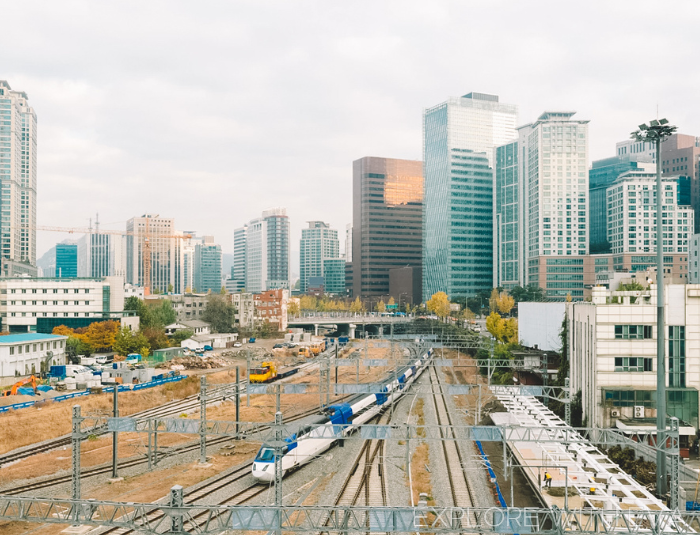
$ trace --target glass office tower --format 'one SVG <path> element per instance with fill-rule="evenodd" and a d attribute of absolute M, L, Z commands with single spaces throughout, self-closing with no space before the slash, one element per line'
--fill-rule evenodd
<path fill-rule="evenodd" d="M 391 269 L 401 267 L 419 267 L 421 263 L 423 184 L 422 162 L 418 161 L 371 157 L 365 157 L 353 162 L 353 218 L 352 231 L 353 295 L 357 297 L 388 296 L 390 291 L 389 274 Z"/>
<path fill-rule="evenodd" d="M 454 98 L 426 110 L 423 117 L 425 194 L 423 220 L 423 301 L 439 291 L 445 291 L 451 298 L 469 296 L 493 286 L 493 163 L 495 147 L 506 143 L 516 138 L 517 106 L 500 103 L 497 96 L 478 93 L 470 93 L 460 98 Z"/>

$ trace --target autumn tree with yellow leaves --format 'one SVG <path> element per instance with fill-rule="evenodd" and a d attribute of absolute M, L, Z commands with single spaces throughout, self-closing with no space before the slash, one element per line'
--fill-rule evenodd
<path fill-rule="evenodd" d="M 448 316 L 450 312 L 450 302 L 448 297 L 446 293 L 441 291 L 434 294 L 426 304 L 426 308 L 431 312 L 432 312 L 440 318 L 444 320 Z"/>

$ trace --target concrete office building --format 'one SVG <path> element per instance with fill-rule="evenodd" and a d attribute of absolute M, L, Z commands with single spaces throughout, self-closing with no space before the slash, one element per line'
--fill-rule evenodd
<path fill-rule="evenodd" d="M 404 160 L 374 157 L 365 157 L 353 162 L 353 220 L 352 229 L 353 297 L 385 296 L 389 295 L 389 270 L 398 266 L 421 266 L 423 190 L 423 170 L 421 161 Z"/>
<path fill-rule="evenodd" d="M 523 286 L 539 280 L 539 257 L 562 257 L 558 263 L 564 266 L 577 261 L 568 257 L 588 255 L 588 121 L 572 119 L 575 112 L 544 112 L 535 122 L 518 128 L 518 140 L 497 149 L 495 211 L 497 231 L 495 260 L 497 268 L 496 284 L 511 287 L 517 285 Z"/>
<path fill-rule="evenodd" d="M 55 252 L 56 250 L 55 276 L 62 278 L 74 278 L 78 276 L 78 244 L 66 244 L 62 243 L 56 245 Z"/>
<path fill-rule="evenodd" d="M 629 171 L 618 178 L 607 190 L 607 230 L 608 238 L 613 254 L 630 253 L 653 253 L 657 252 L 656 233 L 657 196 L 655 172 Z M 687 253 L 689 233 L 692 237 L 694 217 L 692 208 L 678 206 L 678 181 L 674 178 L 664 178 L 662 182 L 663 192 L 663 253 Z"/>
<path fill-rule="evenodd" d="M 470 93 L 462 97 L 454 98 L 424 111 L 423 119 L 423 140 L 425 195 L 422 275 L 423 279 L 423 301 L 439 291 L 446 291 L 450 297 L 472 296 L 481 290 L 493 287 L 493 237 L 494 229 L 493 180 L 494 148 L 509 142 L 516 137 L 517 106 L 500 103 L 497 96 L 478 93 Z"/>
<path fill-rule="evenodd" d="M 648 290 L 636 292 L 617 292 L 598 287 L 592 289 L 592 302 L 567 303 L 568 338 L 570 351 L 571 386 L 574 392 L 581 391 L 584 417 L 590 427 L 613 427 L 619 419 L 632 419 L 643 425 L 643 419 L 656 418 L 656 356 L 657 352 L 656 307 L 656 284 Z M 698 389 L 700 385 L 700 331 L 697 327 L 700 323 L 700 285 L 668 285 L 665 290 L 667 355 L 666 359 L 667 413 L 698 429 Z"/>
<path fill-rule="evenodd" d="M 98 321 L 113 320 L 118 321 L 124 326 L 130 326 L 138 330 L 138 317 L 132 312 L 124 312 L 124 291 L 123 280 L 119 277 L 109 277 L 102 279 L 62 278 L 0 278 L 0 318 L 2 322 L 2 330 L 13 333 L 28 332 L 50 333 L 55 326 L 64 325 L 71 328 L 81 328 Z"/>
<path fill-rule="evenodd" d="M 289 277 L 290 229 L 285 207 L 263 211 L 261 218 L 255 219 L 248 223 L 245 232 L 245 289 L 250 292 L 257 293 L 267 290 L 282 288 L 288 289 L 290 284 Z M 234 271 L 238 270 L 235 257 L 234 262 Z M 234 258 L 237 254 L 238 246 L 234 251 Z"/>
<path fill-rule="evenodd" d="M 201 244 L 199 244 L 195 247 L 194 264 L 194 285 L 198 292 L 204 293 L 209 292 L 220 292 L 222 285 L 222 253 L 221 246 L 214 243 L 214 236 L 204 236 Z"/>
<path fill-rule="evenodd" d="M 324 292 L 327 294 L 335 296 L 345 296 L 345 267 L 346 263 L 344 259 L 341 258 L 325 259 L 323 266 Z"/>
<path fill-rule="evenodd" d="M 0 257 L 12 261 L 36 265 L 36 206 L 37 184 L 37 117 L 32 107 L 28 106 L 28 97 L 25 92 L 12 90 L 8 82 L 0 79 L 0 187 L 2 191 L 2 199 L 0 205 Z"/>
<path fill-rule="evenodd" d="M 327 269 L 325 264 L 332 260 L 339 260 L 339 248 L 338 231 L 332 228 L 326 223 L 319 221 L 308 221 L 309 228 L 303 229 L 300 243 L 300 293 L 306 293 L 309 287 L 309 278 L 314 277 L 324 277 Z M 344 290 L 344 260 L 342 269 L 343 281 L 342 285 Z M 324 288 L 328 291 L 328 284 L 324 280 Z M 334 281 L 334 288 L 337 293 L 337 281 Z"/>
<path fill-rule="evenodd" d="M 163 293 L 171 292 L 177 294 L 183 291 L 183 280 L 181 250 L 182 240 L 174 236 L 183 234 L 175 231 L 174 218 L 162 218 L 157 214 L 145 214 L 140 217 L 134 217 L 127 221 L 127 235 L 126 282 L 140 286 L 144 286 L 143 261 L 143 254 L 150 251 L 151 264 L 150 283 L 150 291 L 158 290 Z"/>
<path fill-rule="evenodd" d="M 126 236 L 118 234 L 100 232 L 98 228 L 95 231 L 85 235 L 77 241 L 78 249 L 78 277 L 99 278 L 109 276 L 117 276 L 126 277 Z"/>
<path fill-rule="evenodd" d="M 207 304 L 208 295 L 201 293 L 194 294 L 192 293 L 186 293 L 184 294 L 162 294 L 145 296 L 144 299 L 147 303 L 157 303 L 158 300 L 165 299 L 170 301 L 176 314 L 178 322 L 193 320 L 199 320 L 203 317 Z"/>

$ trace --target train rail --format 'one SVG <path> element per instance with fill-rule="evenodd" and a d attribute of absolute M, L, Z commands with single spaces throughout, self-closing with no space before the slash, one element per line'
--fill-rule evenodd
<path fill-rule="evenodd" d="M 453 431 L 444 430 L 443 437 L 447 439 L 441 441 L 443 455 L 447 472 L 453 506 L 463 508 L 474 507 L 474 500 L 465 469 L 465 464 L 458 446 L 458 442 L 451 437 L 444 435 Z M 435 367 L 430 367 L 430 377 L 433 392 L 430 396 L 433 402 L 438 425 L 453 425 L 443 388 L 443 384 Z M 462 522 L 465 527 L 469 519 L 464 518 Z"/>
<path fill-rule="evenodd" d="M 58 485 L 71 482 L 71 475 L 63 475 L 39 481 L 32 482 L 2 490 L 2 494 L 11 495 L 17 495 L 36 490 L 48 488 Z M 168 456 L 183 454 L 199 450 L 199 441 L 198 441 L 170 449 L 166 452 L 159 452 L 157 461 Z M 112 469 L 111 464 L 87 469 L 81 471 L 81 479 L 111 473 Z M 139 457 L 120 461 L 118 465 L 120 470 L 146 464 L 148 461 L 147 457 Z M 289 416 L 285 421 L 290 422 L 296 421 L 318 413 L 318 409 L 314 408 L 300 413 Z M 230 441 L 231 437 L 217 437 L 207 440 L 207 446 L 219 445 Z"/>
<path fill-rule="evenodd" d="M 156 407 L 135 413 L 129 416 L 137 418 L 147 418 L 177 416 L 185 412 L 196 411 L 200 408 L 199 394 L 194 394 L 179 400 L 175 400 Z M 0 455 L 0 466 L 19 461 L 40 453 L 44 453 L 70 445 L 71 441 L 70 435 L 65 435 L 40 444 L 28 446 Z M 231 396 L 232 386 L 229 384 L 225 386 L 214 385 L 208 386 L 207 397 L 207 404 L 218 403 Z M 310 367 L 317 363 L 312 361 L 298 366 L 300 370 Z M 107 429 L 95 429 L 94 434 L 99 435 L 107 433 Z M 240 394 L 246 394 L 246 387 L 243 382 L 240 387 Z"/>

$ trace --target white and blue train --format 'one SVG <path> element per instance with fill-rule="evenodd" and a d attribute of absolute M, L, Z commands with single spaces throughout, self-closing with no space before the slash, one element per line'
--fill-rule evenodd
<path fill-rule="evenodd" d="M 311 461 L 334 445 L 338 440 L 355 430 L 359 426 L 369 421 L 405 393 L 405 388 L 416 380 L 426 367 L 434 352 L 430 349 L 411 365 L 399 370 L 394 379 L 386 384 L 380 393 L 368 394 L 359 394 L 344 403 L 329 406 L 326 413 L 300 426 L 296 433 L 285 439 L 286 445 L 283 449 L 282 465 L 283 475 Z M 252 467 L 252 476 L 260 482 L 273 482 L 275 474 L 275 451 L 273 447 L 264 443 L 257 454 Z"/>

